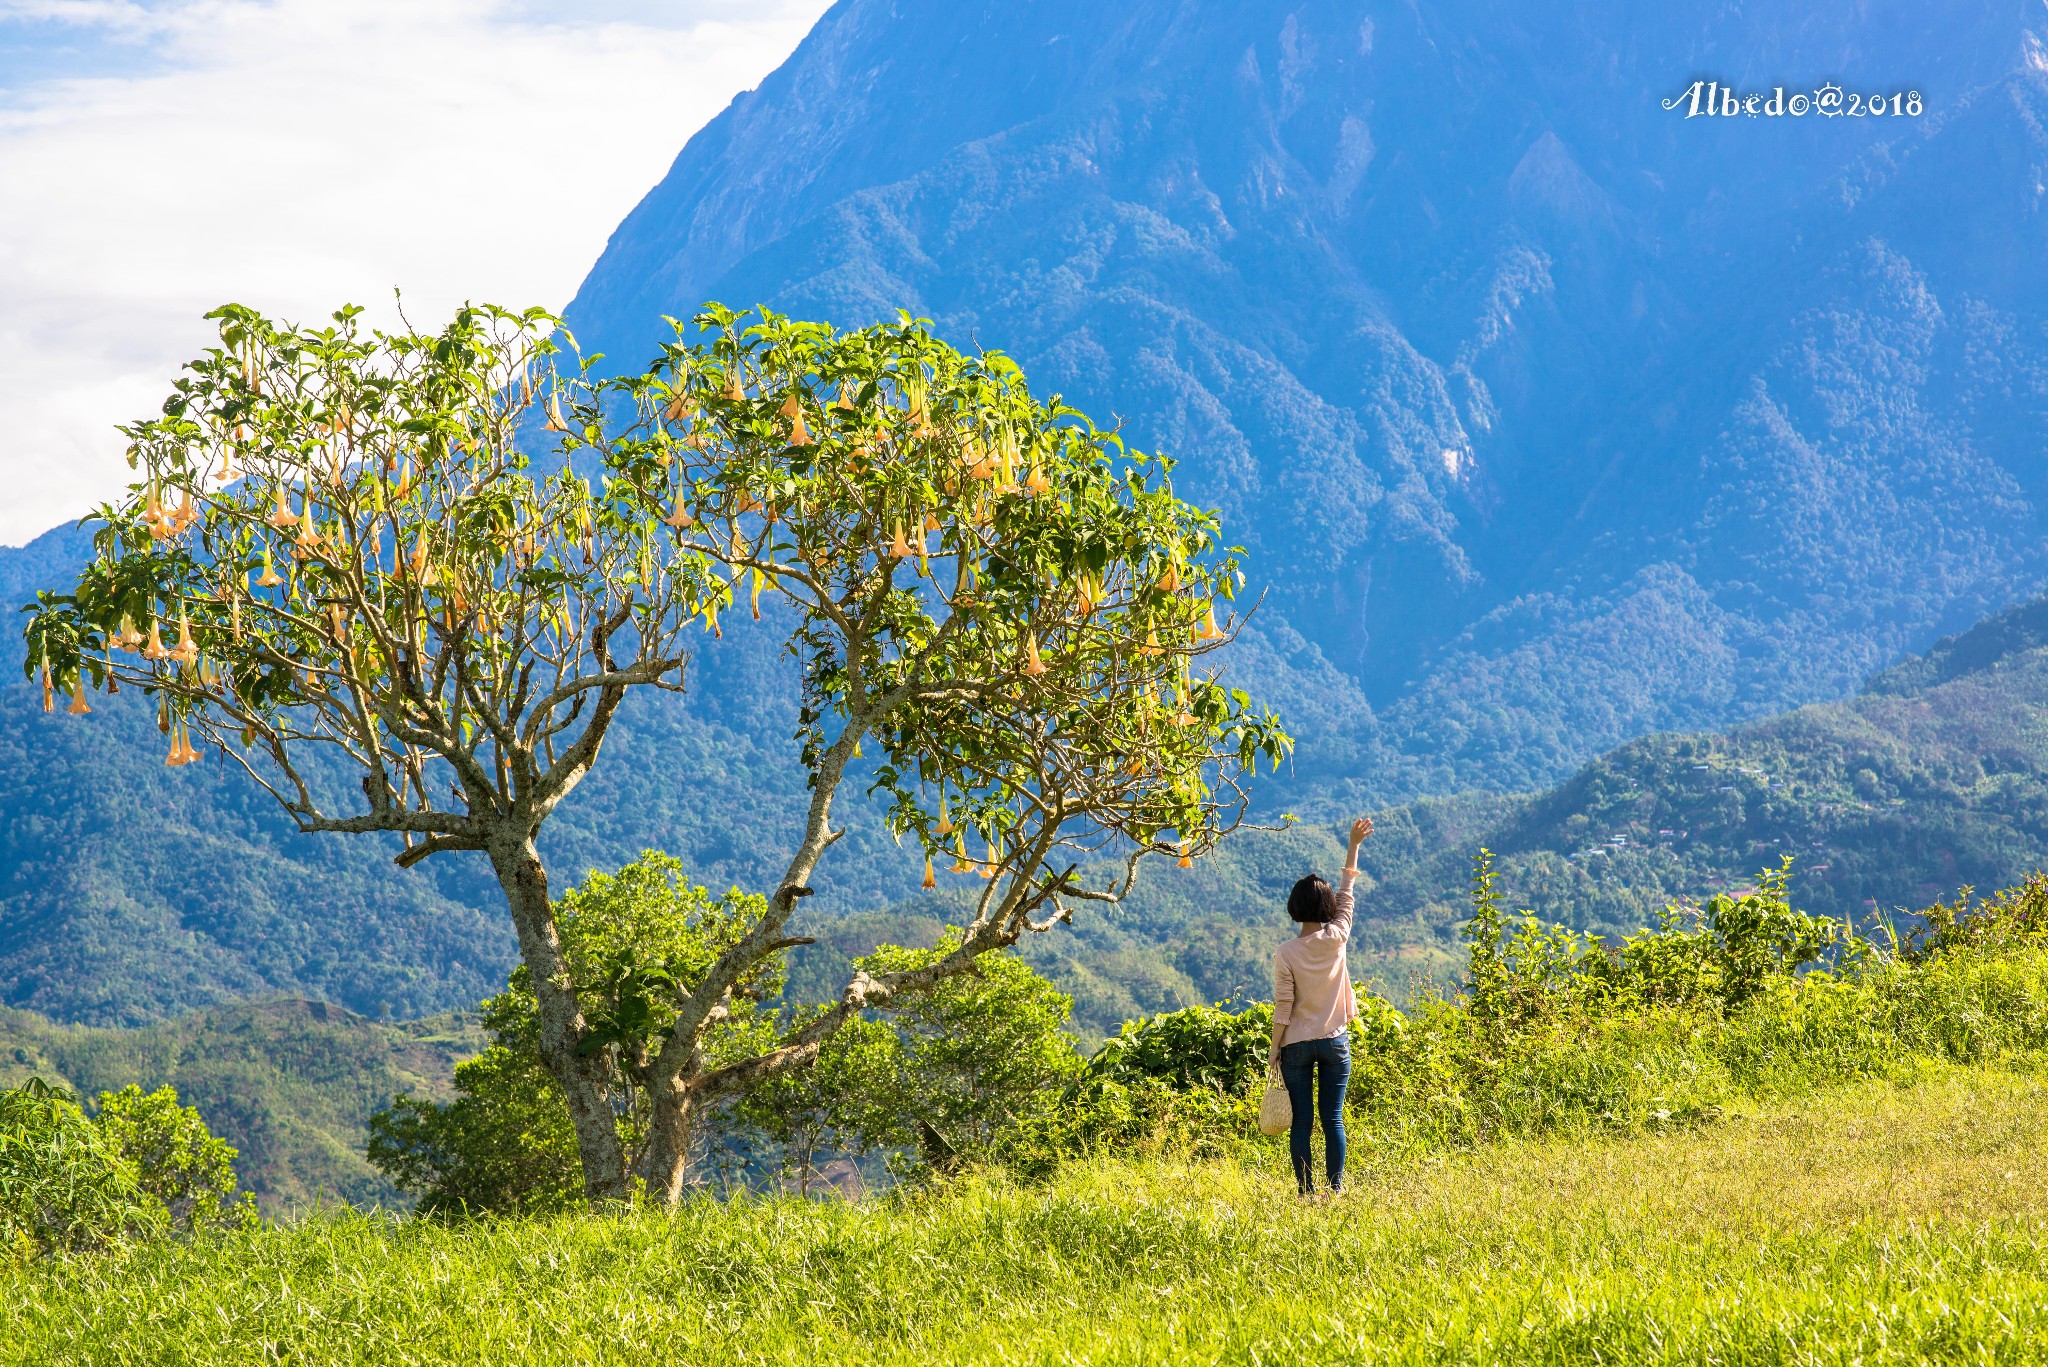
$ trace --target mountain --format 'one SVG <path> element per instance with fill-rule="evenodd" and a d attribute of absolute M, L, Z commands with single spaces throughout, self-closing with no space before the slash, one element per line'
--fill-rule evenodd
<path fill-rule="evenodd" d="M 1301 791 L 1344 800 L 1543 786 L 1607 747 L 1656 729 L 1712 727 L 1851 692 L 1872 669 L 2045 585 L 2042 434 L 2048 407 L 2048 229 L 2038 183 L 2048 152 L 2048 14 L 2023 3 L 1776 6 L 1432 4 L 841 0 L 783 67 L 700 132 L 615 234 L 567 313 L 583 345 L 633 365 L 704 298 L 856 324 L 911 310 L 956 340 L 1012 352 L 1037 384 L 1121 420 L 1129 441 L 1178 456 L 1181 492 L 1220 510 L 1268 595 L 1243 665 L 1302 730 Z M 1919 94 L 1920 117 L 1693 118 L 1663 106 L 1697 80 Z"/>
<path fill-rule="evenodd" d="M 911 310 L 958 342 L 1012 352 L 1037 385 L 1120 421 L 1130 442 L 1176 455 L 1180 492 L 1220 510 L 1264 597 L 1232 666 L 1301 736 L 1295 764 L 1263 797 L 1326 824 L 1355 806 L 1405 806 L 1414 853 L 1383 884 L 1403 973 L 1440 976 L 1465 851 L 1481 835 L 1528 865 L 1529 897 L 1610 926 L 1707 877 L 1743 878 L 1770 841 L 1834 840 L 1820 813 L 1779 830 L 1732 776 L 1744 816 L 1712 828 L 1679 811 L 1623 822 L 1624 792 L 1666 792 L 1724 726 L 1790 727 L 1787 754 L 1817 740 L 1777 714 L 1851 696 L 1871 673 L 2047 586 L 2048 287 L 2041 194 L 2048 150 L 2048 11 L 2018 3 L 1511 7 L 1496 0 L 1270 5 L 1201 0 L 842 0 L 780 69 L 698 134 L 614 236 L 568 311 L 583 347 L 632 366 L 703 299 L 765 304 L 850 325 Z M 0 689 L 0 1003 L 94 1024 L 142 1024 L 254 994 L 325 998 L 375 1020 L 464 1007 L 501 983 L 512 945 L 497 893 L 473 857 L 399 872 L 376 840 L 302 836 L 216 761 L 167 772 L 148 710 L 125 696 L 84 719 L 42 715 L 29 685 Z M 770 632 L 742 626 L 698 658 L 688 699 L 636 704 L 545 840 L 560 883 L 661 846 L 710 883 L 762 884 L 795 821 L 794 698 Z M 1242 984 L 1288 866 L 1247 849 L 1245 870 L 1160 882 L 1189 892 L 1050 942 L 1093 1022 Z M 1663 105 L 1696 82 L 1917 93 L 1919 116 L 1696 119 Z M 1906 753 L 1963 754 L 1984 676 L 1955 656 L 1956 679 L 1848 704 Z M 851 805 L 854 832 L 820 876 L 819 913 L 874 915 L 913 894 L 916 866 Z M 1956 873 L 2028 866 L 2027 825 L 1956 788 L 1890 789 L 1883 764 L 1862 765 L 1886 794 L 1998 827 L 1955 828 Z M 69 579 L 85 539 L 64 528 L 0 556 L 0 588 L 16 602 Z M 1909 847 L 1887 871 L 1881 842 L 1841 896 L 1913 899 L 1948 876 Z M 1653 843 L 1662 829 L 1696 832 L 1638 886 L 1591 873 L 1610 834 Z M 1917 708 L 1943 712 L 1945 729 L 1882 731 Z M 2 633 L 0 661 L 19 680 L 19 637 Z"/>

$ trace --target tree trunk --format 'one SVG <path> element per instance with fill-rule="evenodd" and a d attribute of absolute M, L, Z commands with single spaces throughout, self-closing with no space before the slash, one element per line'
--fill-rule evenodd
<path fill-rule="evenodd" d="M 563 1090 L 577 1139 L 587 1198 L 593 1207 L 626 1203 L 630 1194 L 623 1154 L 610 1099 L 607 1061 L 601 1053 L 581 1058 L 575 1052 L 585 1033 L 585 1025 L 551 912 L 546 870 L 530 837 L 521 833 L 506 840 L 490 842 L 488 850 L 514 921 L 523 962 L 529 971 L 538 1007 L 541 1058 Z"/>
<path fill-rule="evenodd" d="M 654 1094 L 651 1127 L 645 1162 L 647 1200 L 670 1210 L 679 1202 L 687 1169 L 689 1146 L 696 1119 L 696 1103 L 687 1086 L 678 1079 L 666 1080 L 666 1092 L 658 1090 Z"/>

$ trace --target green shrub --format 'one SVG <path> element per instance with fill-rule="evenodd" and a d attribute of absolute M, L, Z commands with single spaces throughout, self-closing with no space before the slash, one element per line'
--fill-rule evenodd
<path fill-rule="evenodd" d="M 236 1201 L 235 1148 L 213 1135 L 196 1109 L 180 1105 L 175 1090 L 167 1085 L 147 1094 L 133 1084 L 118 1092 L 101 1093 L 96 1102 L 95 1126 L 137 1170 L 141 1193 L 162 1207 L 173 1229 L 182 1231 L 225 1223 L 242 1223 L 254 1218 L 252 1197 L 245 1193 Z"/>
<path fill-rule="evenodd" d="M 1219 1006 L 1193 1006 L 1125 1023 L 1119 1034 L 1105 1041 L 1086 1065 L 1089 1075 L 1126 1083 L 1141 1079 L 1155 1080 L 1178 1092 L 1209 1091 L 1231 1096 L 1245 1092 L 1265 1074 L 1273 1018 L 1271 1004 L 1261 1002 L 1235 1014 Z"/>
<path fill-rule="evenodd" d="M 168 1213 L 143 1190 L 139 1168 L 121 1154 L 118 1144 L 91 1121 L 69 1096 L 33 1077 L 23 1086 L 0 1093 L 0 1250 L 11 1260 L 22 1260 L 55 1251 L 93 1249 L 133 1235 L 154 1233 L 168 1227 Z"/>
<path fill-rule="evenodd" d="M 1898 956 L 1908 962 L 1922 963 L 1962 951 L 1993 952 L 2048 945 L 2048 875 L 2038 873 L 2020 886 L 1998 892 L 1989 898 L 1973 899 L 1973 889 L 1965 887 L 1953 903 L 1936 903 L 1921 912 L 1905 941 L 1897 946 Z"/>
<path fill-rule="evenodd" d="M 255 1220 L 248 1196 L 234 1203 L 233 1149 L 212 1135 L 195 1110 L 179 1106 L 171 1088 L 144 1095 L 138 1087 L 100 1095 L 98 1117 L 89 1118 L 70 1095 L 34 1077 L 20 1087 L 0 1092 L 0 1261 L 24 1260 L 52 1252 L 93 1250 L 126 1240 Z"/>

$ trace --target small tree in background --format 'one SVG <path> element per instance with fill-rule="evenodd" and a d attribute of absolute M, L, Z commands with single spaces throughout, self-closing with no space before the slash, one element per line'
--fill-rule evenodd
<path fill-rule="evenodd" d="M 851 332 L 713 308 L 645 373 L 613 379 L 557 368 L 556 319 L 466 307 L 440 335 L 363 333 L 349 309 L 324 330 L 289 329 L 236 306 L 220 311 L 222 345 L 188 368 L 160 418 L 125 429 L 142 481 L 99 513 L 94 556 L 71 593 L 41 595 L 28 628 L 28 667 L 85 711 L 88 686 L 139 685 L 157 699 L 173 766 L 197 760 L 201 741 L 239 762 L 306 832 L 397 833 L 403 866 L 444 851 L 482 851 L 503 887 L 534 996 L 540 1055 L 566 1098 L 590 1201 L 624 1200 L 632 1179 L 611 1095 L 627 1035 L 592 1018 L 566 958 L 537 841 L 546 819 L 590 770 L 630 689 L 681 689 L 691 633 L 713 634 L 738 599 L 784 598 L 803 687 L 799 757 L 811 790 L 801 834 L 758 915 L 696 974 L 642 979 L 673 1013 L 647 1051 L 648 1140 L 636 1168 L 657 1200 L 679 1195 L 693 1126 L 704 1108 L 814 1056 L 822 1041 L 860 1012 L 964 970 L 981 954 L 1129 890 L 1144 857 L 1199 858 L 1242 820 L 1245 780 L 1260 754 L 1277 763 L 1289 742 L 1272 717 L 1192 665 L 1229 638 L 1217 608 L 1239 581 L 1212 518 L 1172 496 L 1165 462 L 1130 453 L 1072 409 L 1034 399 L 1007 357 L 962 355 L 911 322 Z M 836 831 L 831 807 L 865 741 L 892 828 L 956 871 L 983 882 L 972 916 L 947 954 L 853 979 L 833 1001 L 739 1058 L 716 1058 L 710 1035 L 789 944 L 788 922 Z M 535 468 L 515 440 L 537 412 L 562 457 Z M 324 749 L 357 781 L 324 789 L 306 756 Z"/>
<path fill-rule="evenodd" d="M 750 1130 L 780 1152 L 779 1177 L 807 1197 L 827 1162 L 847 1151 L 865 1152 L 876 1146 L 874 1131 L 894 1092 L 900 1065 L 899 1041 L 883 1021 L 859 1017 L 848 1021 L 824 1041 L 810 1067 L 781 1070 L 746 1090 L 728 1113 L 737 1130 Z M 923 1000 L 944 989 L 949 983 L 915 998 Z"/>
<path fill-rule="evenodd" d="M 368 1158 L 431 1215 L 526 1214 L 564 1209 L 582 1199 L 577 1140 L 561 1092 L 541 1056 L 537 1000 L 528 968 L 515 967 L 504 991 L 482 1003 L 481 1024 L 492 1044 L 455 1068 L 455 1099 L 444 1103 L 403 1095 L 371 1119 Z M 762 898 L 734 890 L 717 899 L 685 877 L 679 860 L 651 850 L 614 874 L 593 872 L 554 902 L 554 920 L 570 979 L 588 1025 L 585 1048 L 610 1060 L 614 1069 L 607 1081 L 618 1139 L 630 1170 L 642 1165 L 650 1133 L 653 1084 L 648 1065 L 676 1014 L 676 997 L 696 985 L 715 956 L 761 916 Z M 774 1027 L 756 1003 L 781 987 L 778 961 L 738 989 L 726 1015 L 706 1032 L 706 1049 L 716 1059 L 748 1056 L 773 1037 Z"/>

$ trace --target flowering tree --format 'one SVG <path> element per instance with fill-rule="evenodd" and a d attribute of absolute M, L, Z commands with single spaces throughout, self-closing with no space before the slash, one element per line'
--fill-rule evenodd
<path fill-rule="evenodd" d="M 1129 452 L 1073 409 L 1035 399 L 1007 357 L 958 353 L 912 322 L 851 331 L 712 307 L 645 372 L 611 379 L 562 362 L 557 319 L 468 307 L 439 335 L 366 333 L 348 309 L 322 330 L 285 328 L 237 306 L 218 311 L 222 345 L 188 367 L 160 417 L 125 429 L 141 478 L 124 501 L 98 509 L 94 557 L 69 593 L 40 595 L 27 629 L 29 667 L 83 712 L 89 687 L 138 686 L 156 697 L 175 766 L 216 748 L 272 793 L 304 832 L 397 833 L 401 866 L 444 851 L 482 851 L 501 883 L 538 1004 L 542 1056 L 567 1097 L 591 1200 L 623 1200 L 637 1174 L 658 1200 L 680 1193 L 691 1128 L 705 1105 L 813 1057 L 821 1041 L 859 1012 L 972 967 L 975 957 L 1128 891 L 1146 857 L 1199 858 L 1243 820 L 1247 777 L 1290 745 L 1274 718 L 1197 663 L 1226 640 L 1237 569 L 1210 516 L 1173 497 L 1166 461 Z M 754 617 L 771 594 L 802 672 L 799 753 L 811 793 L 800 836 L 758 915 L 685 964 L 643 964 L 593 1010 L 565 958 L 537 839 L 547 817 L 589 771 L 629 689 L 683 689 L 690 650 L 743 600 Z M 930 887 L 940 862 L 981 884 L 972 916 L 950 953 L 899 972 L 856 975 L 839 996 L 736 1057 L 705 1042 L 795 942 L 788 921 L 834 839 L 833 804 L 865 742 L 891 829 L 922 844 Z M 624 1076 L 652 1097 L 651 1125 L 633 1172 L 613 1121 L 612 1092 Z M 318 749 L 360 782 L 350 790 L 305 762 Z M 556 449 L 534 462 L 518 440 L 538 427 Z"/>

